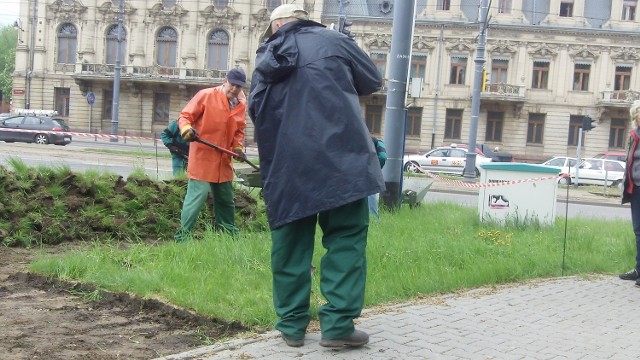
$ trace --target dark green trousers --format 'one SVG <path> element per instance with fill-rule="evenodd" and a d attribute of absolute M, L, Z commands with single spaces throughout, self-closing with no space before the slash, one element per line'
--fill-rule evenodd
<path fill-rule="evenodd" d="M 183 241 L 190 236 L 191 231 L 195 224 L 202 208 L 207 199 L 209 191 L 213 192 L 214 204 L 213 210 L 215 215 L 214 229 L 226 231 L 234 235 L 239 232 L 234 220 L 235 214 L 234 194 L 232 182 L 216 183 L 210 183 L 197 180 L 189 179 L 186 194 L 181 213 L 181 228 L 175 233 L 175 241 Z"/>
<path fill-rule="evenodd" d="M 311 277 L 310 268 L 313 255 L 316 224 L 319 224 L 323 233 L 322 244 L 326 251 L 320 263 L 320 289 L 327 302 L 318 309 L 322 337 L 326 339 L 335 339 L 350 335 L 354 330 L 353 320 L 360 315 L 363 307 L 366 278 L 366 249 L 369 220 L 368 202 L 365 198 L 346 205 L 292 222 L 272 231 L 272 253 L 271 258 L 273 281 L 273 294 L 275 311 L 279 319 L 276 324 L 276 329 L 293 339 L 303 339 L 311 318 L 310 307 Z"/>

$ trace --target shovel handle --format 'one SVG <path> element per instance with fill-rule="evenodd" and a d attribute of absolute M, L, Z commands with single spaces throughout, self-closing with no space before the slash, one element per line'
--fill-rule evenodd
<path fill-rule="evenodd" d="M 260 171 L 259 167 L 257 166 L 246 158 L 242 158 L 237 154 L 234 152 L 221 147 L 200 138 L 201 137 L 196 137 L 194 141 L 199 142 L 206 145 L 218 150 L 224 153 L 226 153 L 236 158 L 240 158 L 240 159 L 248 164 L 257 171 Z"/>

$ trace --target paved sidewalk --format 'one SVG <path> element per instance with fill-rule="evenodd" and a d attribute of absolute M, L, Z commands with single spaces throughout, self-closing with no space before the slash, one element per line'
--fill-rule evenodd
<path fill-rule="evenodd" d="M 471 359 L 634 359 L 640 355 L 640 313 L 637 309 L 640 290 L 630 281 L 623 281 L 614 276 L 595 275 L 587 277 L 569 277 L 531 281 L 527 283 L 477 289 L 459 293 L 431 297 L 416 302 L 365 311 L 356 326 L 372 335 L 369 344 L 361 348 L 328 349 L 319 346 L 320 335 L 318 331 L 307 334 L 305 346 L 293 349 L 285 345 L 277 332 L 271 332 L 255 337 L 231 341 L 161 358 L 165 360 L 220 359 Z"/>

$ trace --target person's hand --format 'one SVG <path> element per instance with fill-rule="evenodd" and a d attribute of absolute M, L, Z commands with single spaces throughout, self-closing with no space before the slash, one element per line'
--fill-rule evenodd
<path fill-rule="evenodd" d="M 238 156 L 236 157 L 242 160 L 247 160 L 246 154 L 245 154 L 241 148 L 237 148 L 232 151 Z"/>
<path fill-rule="evenodd" d="M 187 126 L 182 130 L 181 135 L 184 140 L 190 142 L 195 140 L 198 136 L 198 135 L 197 131 L 190 126 Z"/>

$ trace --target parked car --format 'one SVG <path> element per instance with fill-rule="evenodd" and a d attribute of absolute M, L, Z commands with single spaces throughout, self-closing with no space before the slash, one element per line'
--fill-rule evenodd
<path fill-rule="evenodd" d="M 623 179 L 625 166 L 625 162 L 614 160 L 589 158 L 585 158 L 579 166 L 577 181 L 578 185 L 585 184 L 614 186 L 621 190 L 623 186 Z M 572 183 L 576 183 L 576 169 L 572 168 L 570 172 L 571 180 Z"/>
<path fill-rule="evenodd" d="M 501 151 L 496 147 L 491 150 L 491 147 L 485 144 L 479 144 L 478 147 L 483 154 L 483 155 L 492 159 L 492 162 L 513 162 L 513 155 L 507 152 Z"/>
<path fill-rule="evenodd" d="M 418 173 L 420 167 L 428 171 L 436 173 L 445 173 L 459 175 L 463 174 L 466 162 L 466 157 L 467 149 L 453 144 L 450 146 L 440 147 L 423 154 L 405 154 L 403 160 L 403 167 L 404 171 Z M 478 149 L 476 149 L 476 163 L 475 170 L 476 176 L 479 176 L 479 164 L 491 162 L 491 158 L 487 157 Z"/>
<path fill-rule="evenodd" d="M 623 152 L 603 152 L 605 153 L 600 153 L 594 156 L 593 157 L 593 158 L 598 159 L 605 159 L 621 161 L 626 162 L 627 153 Z"/>
<path fill-rule="evenodd" d="M 69 131 L 69 127 L 60 119 L 56 119 L 48 117 L 27 115 L 17 115 L 0 120 L 0 141 L 11 142 L 24 142 L 28 143 L 66 145 L 72 141 L 71 135 L 63 133 Z M 16 131 L 14 130 L 33 130 L 31 131 Z"/>
<path fill-rule="evenodd" d="M 0 120 L 13 116 L 11 113 L 0 113 Z"/>
<path fill-rule="evenodd" d="M 577 159 L 572 157 L 561 156 L 557 156 L 550 159 L 542 163 L 542 165 L 556 167 L 560 169 L 560 173 L 558 179 L 558 183 L 566 185 L 571 184 L 571 179 L 569 176 L 569 169 L 575 169 L 577 163 Z"/>

